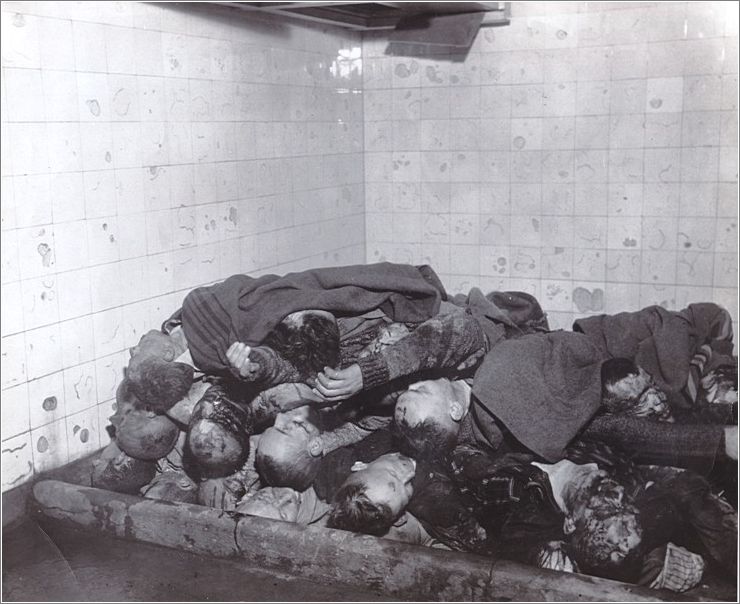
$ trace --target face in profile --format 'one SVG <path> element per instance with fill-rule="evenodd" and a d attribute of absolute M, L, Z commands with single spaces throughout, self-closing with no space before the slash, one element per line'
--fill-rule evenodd
<path fill-rule="evenodd" d="M 395 518 L 406 508 L 413 494 L 412 481 L 415 475 L 416 464 L 414 460 L 399 453 L 391 453 L 382 456 L 369 464 L 358 462 L 353 466 L 351 475 L 344 484 L 359 484 L 365 487 L 365 494 L 373 503 L 387 505 Z"/>
<path fill-rule="evenodd" d="M 259 453 L 277 460 L 282 460 L 307 450 L 312 439 L 319 438 L 321 432 L 312 416 L 317 412 L 307 405 L 303 405 L 292 410 L 279 413 L 276 417 L 273 426 L 267 429 L 260 438 L 258 446 Z"/>
<path fill-rule="evenodd" d="M 238 512 L 261 517 L 289 522 L 297 522 L 301 503 L 301 493 L 289 487 L 266 487 L 255 492 L 244 499 L 237 508 Z"/>
<path fill-rule="evenodd" d="M 441 379 L 417 382 L 409 386 L 407 390 L 400 395 L 397 401 L 394 413 L 395 421 L 413 427 L 427 420 L 431 420 L 440 425 L 446 425 L 451 423 L 449 408 L 450 401 L 455 400 L 451 382 L 445 378 Z"/>

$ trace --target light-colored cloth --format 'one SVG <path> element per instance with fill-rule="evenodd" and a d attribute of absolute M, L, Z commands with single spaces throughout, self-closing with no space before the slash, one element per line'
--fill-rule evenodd
<path fill-rule="evenodd" d="M 702 578 L 705 566 L 703 557 L 671 542 L 666 545 L 663 562 L 660 572 L 648 586 L 655 589 L 667 589 L 677 592 L 684 592 L 698 585 Z M 654 550 L 656 556 L 660 556 L 660 550 Z"/>

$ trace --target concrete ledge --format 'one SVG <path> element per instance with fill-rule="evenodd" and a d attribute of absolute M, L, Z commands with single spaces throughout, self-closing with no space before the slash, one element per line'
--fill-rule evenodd
<path fill-rule="evenodd" d="M 110 535 L 223 558 L 243 559 L 255 566 L 277 570 L 317 581 L 330 581 L 379 590 L 395 598 L 407 600 L 456 601 L 512 600 L 517 601 L 698 601 L 669 592 L 662 592 L 584 575 L 553 572 L 502 560 L 493 560 L 475 555 L 421 547 L 327 528 L 309 527 L 238 514 L 231 514 L 209 507 L 151 500 L 53 480 L 44 480 L 34 484 L 31 511 L 64 525 L 90 528 Z"/>

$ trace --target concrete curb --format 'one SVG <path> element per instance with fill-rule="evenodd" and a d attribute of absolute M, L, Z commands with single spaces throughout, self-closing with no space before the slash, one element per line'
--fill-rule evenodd
<path fill-rule="evenodd" d="M 61 524 L 100 531 L 114 536 L 222 558 L 240 558 L 255 566 L 293 574 L 320 582 L 328 581 L 366 587 L 399 599 L 435 601 L 671 601 L 698 601 L 669 592 L 662 592 L 584 575 L 553 572 L 502 560 L 493 560 L 476 555 L 422 547 L 327 528 L 306 526 L 231 513 L 209 507 L 152 500 L 54 480 L 42 480 L 33 486 L 32 511 Z"/>

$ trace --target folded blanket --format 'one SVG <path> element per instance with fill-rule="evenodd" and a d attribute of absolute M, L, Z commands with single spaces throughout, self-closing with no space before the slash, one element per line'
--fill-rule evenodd
<path fill-rule="evenodd" d="M 600 368 L 603 354 L 586 335 L 569 332 L 552 332 L 527 335 L 520 338 L 501 341 L 488 353 L 475 375 L 473 387 L 474 400 L 471 410 L 479 430 L 493 443 L 500 438 L 500 430 L 496 423 L 496 417 L 519 442 L 548 461 L 555 462 L 563 458 L 566 445 L 593 416 L 600 406 L 601 394 Z"/>
<path fill-rule="evenodd" d="M 235 275 L 218 284 L 193 290 L 184 300 L 182 310 L 182 325 L 194 362 L 198 368 L 208 373 L 222 374 L 230 367 L 225 353 L 231 344 L 238 341 L 257 346 L 273 328 L 291 312 L 313 309 L 329 311 L 338 315 L 354 315 L 380 308 L 393 322 L 421 322 L 435 315 L 442 299 L 447 298 L 443 286 L 431 268 L 387 263 L 378 264 L 314 269 L 282 276 L 266 275 L 256 278 L 245 275 Z"/>
<path fill-rule="evenodd" d="M 658 306 L 651 306 L 635 312 L 625 312 L 613 315 L 600 315 L 577 320 L 572 329 L 589 337 L 605 357 L 624 357 L 632 360 L 652 376 L 660 388 L 666 392 L 672 405 L 684 407 L 696 398 L 696 387 L 684 392 L 689 379 L 690 361 L 703 344 L 707 344 L 719 354 L 723 355 L 732 353 L 732 340 L 731 321 L 726 310 L 713 303 L 691 304 L 680 312 L 670 311 Z"/>

